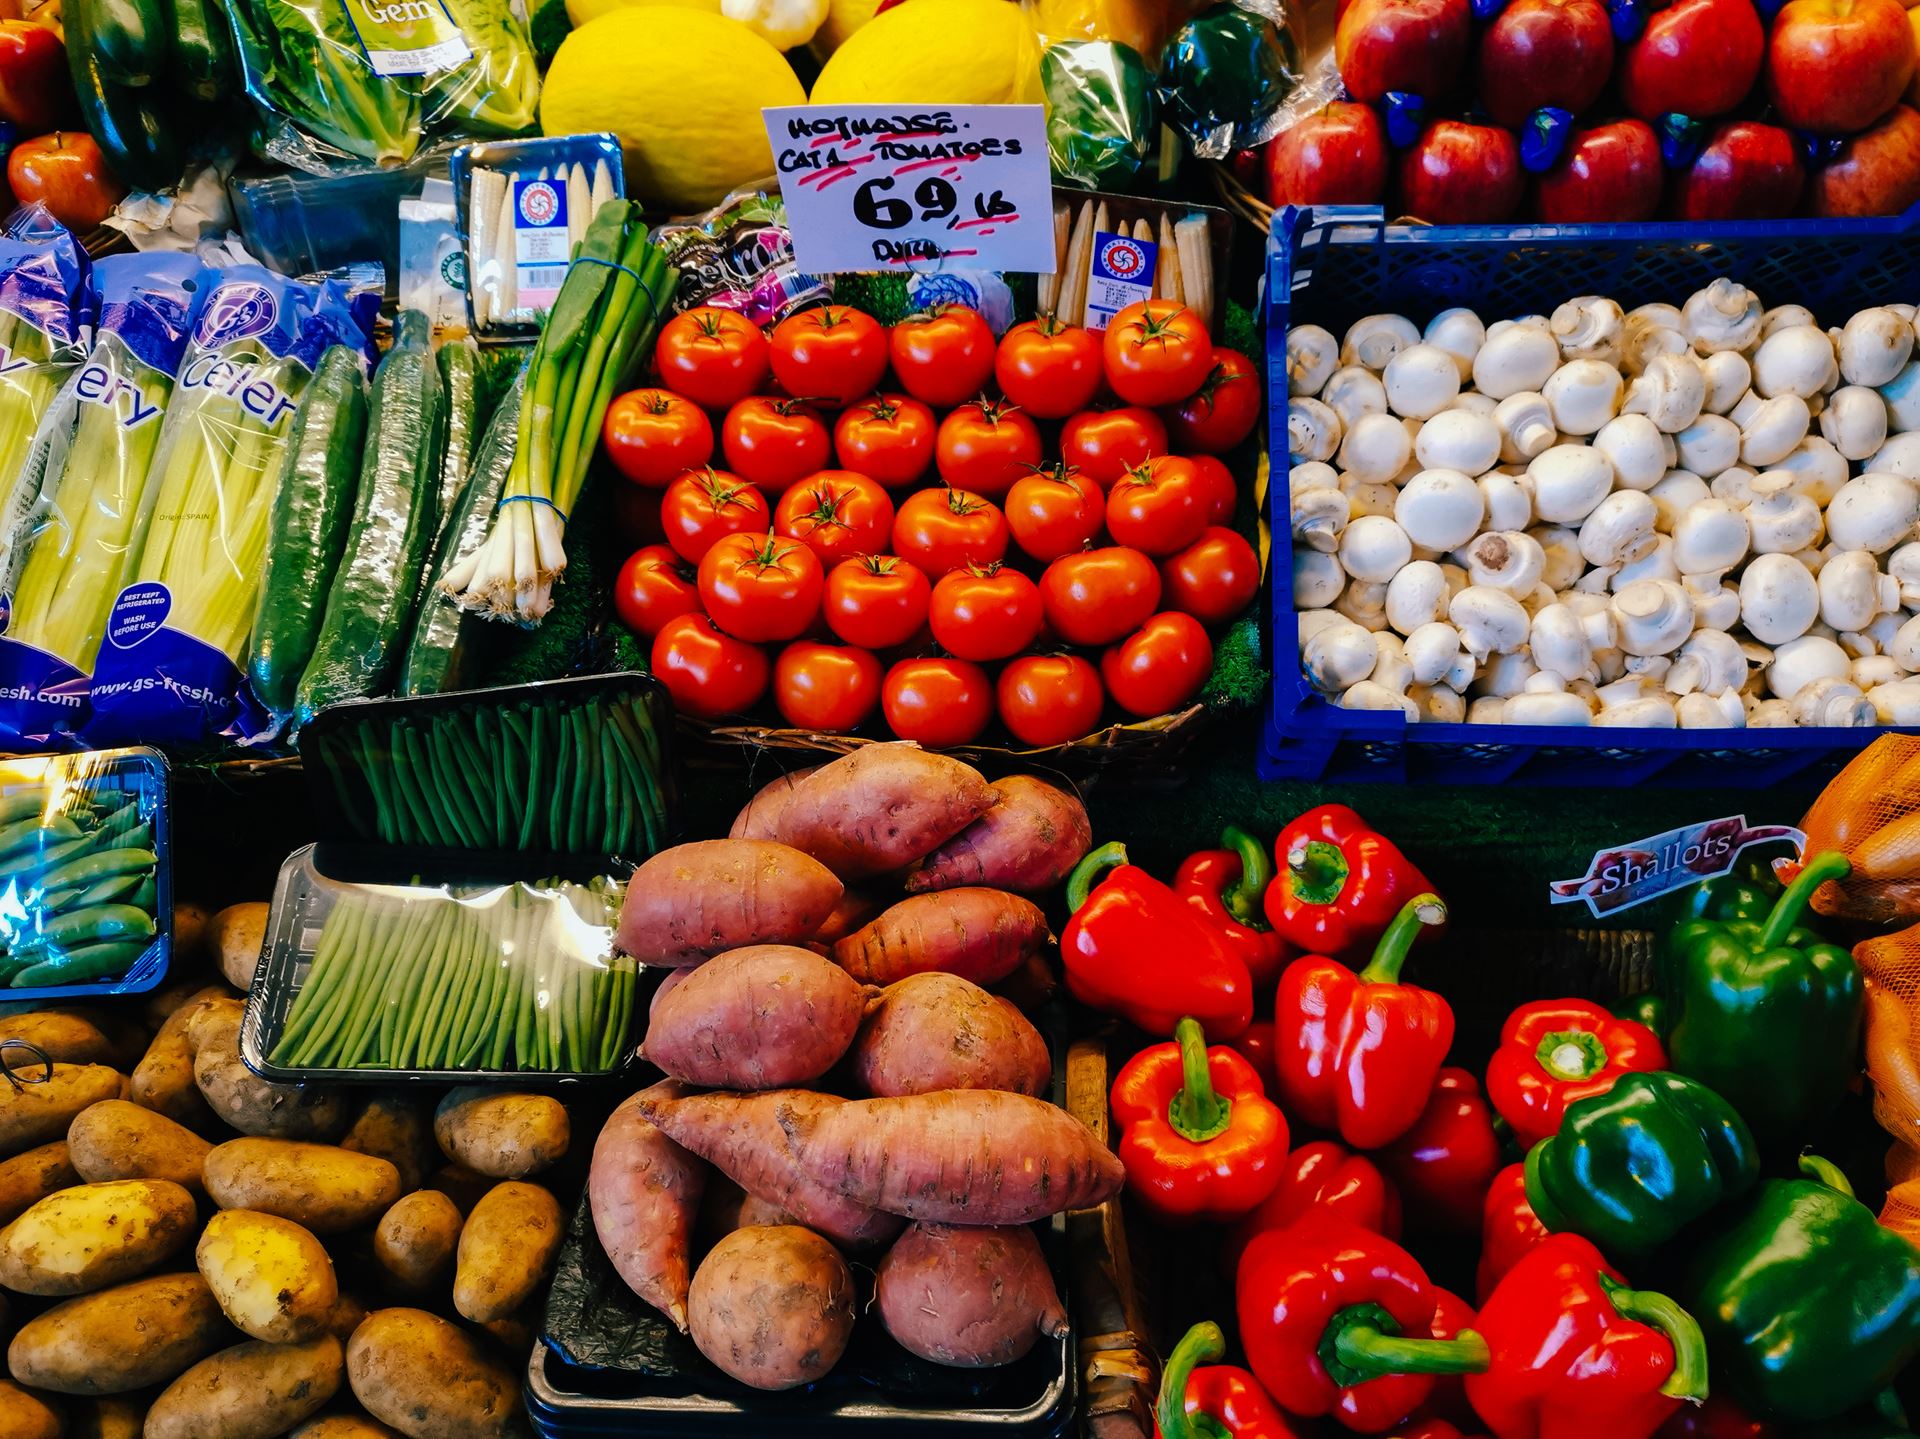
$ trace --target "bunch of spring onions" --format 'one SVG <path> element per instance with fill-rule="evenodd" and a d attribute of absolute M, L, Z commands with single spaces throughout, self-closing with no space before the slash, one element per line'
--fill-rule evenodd
<path fill-rule="evenodd" d="M 530 361 L 514 462 L 491 528 L 481 545 L 451 568 L 439 586 L 465 608 L 531 626 L 550 611 L 552 585 L 565 571 L 564 527 L 584 484 L 608 405 L 649 347 L 656 327 L 667 311 L 678 276 L 662 250 L 650 243 L 637 206 L 616 199 L 598 209 L 575 255 Z"/>

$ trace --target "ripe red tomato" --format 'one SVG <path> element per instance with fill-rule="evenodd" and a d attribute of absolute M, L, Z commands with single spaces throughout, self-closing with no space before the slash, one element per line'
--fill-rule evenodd
<path fill-rule="evenodd" d="M 994 374 L 1005 397 L 1028 414 L 1042 419 L 1061 419 L 1091 404 L 1104 379 L 1100 335 L 1077 326 L 1064 325 L 1050 315 L 1013 326 L 1001 340 L 995 359 Z"/>
<path fill-rule="evenodd" d="M 995 370 L 995 341 L 990 327 L 976 311 L 963 305 L 945 304 L 902 320 L 893 327 L 889 339 L 889 352 L 894 373 L 908 393 L 936 408 L 948 408 L 981 394 Z"/>
<path fill-rule="evenodd" d="M 1109 547 L 1063 556 L 1049 564 L 1040 581 L 1045 616 L 1054 633 L 1068 643 L 1089 646 L 1110 644 L 1133 631 L 1159 607 L 1162 579 L 1152 561 L 1135 548 Z"/>
<path fill-rule="evenodd" d="M 828 628 L 841 640 L 869 649 L 882 650 L 905 644 L 919 633 L 928 616 L 931 586 L 926 576 L 916 567 L 894 556 L 867 556 L 841 561 L 826 575 L 822 613 Z"/>
<path fill-rule="evenodd" d="M 1214 650 L 1205 629 L 1194 617 L 1172 611 L 1151 616 L 1137 633 L 1102 653 L 1101 676 L 1115 703 L 1130 714 L 1142 718 L 1171 713 L 1187 703 L 1199 691 L 1211 670 Z"/>
<path fill-rule="evenodd" d="M 699 611 L 700 603 L 693 571 L 674 550 L 665 545 L 652 545 L 636 551 L 622 566 L 614 583 L 614 606 L 621 621 L 631 629 L 652 639 L 670 619 Z"/>
<path fill-rule="evenodd" d="M 1130 404 L 1157 406 L 1179 403 L 1199 389 L 1212 368 L 1213 349 L 1204 320 L 1177 301 L 1154 299 L 1134 303 L 1121 310 L 1105 332 L 1102 355 L 1107 379 L 1114 392 Z"/>
<path fill-rule="evenodd" d="M 1173 553 L 1194 542 L 1208 523 L 1208 501 L 1191 461 L 1176 456 L 1159 456 L 1124 474 L 1107 494 L 1106 527 L 1115 541 L 1157 557 Z"/>
<path fill-rule="evenodd" d="M 609 459 L 624 478 L 652 488 L 664 488 L 679 474 L 708 465 L 713 455 L 714 437 L 710 420 L 698 406 L 682 396 L 660 389 L 639 389 L 619 396 L 608 406 L 603 424 L 603 437 Z"/>
<path fill-rule="evenodd" d="M 1003 659 L 1025 650 L 1039 634 L 1043 621 L 1043 608 L 1037 586 L 1025 574 L 996 565 L 951 571 L 934 586 L 928 620 L 935 640 L 952 655 L 965 660 L 980 662 Z"/>
<path fill-rule="evenodd" d="M 722 537 L 700 562 L 696 581 L 704 608 L 720 628 L 736 638 L 756 642 L 790 640 L 807 630 L 819 612 L 823 583 L 820 561 L 811 549 L 800 542 L 767 535 L 736 534 Z"/>
<path fill-rule="evenodd" d="M 744 398 L 729 409 L 722 424 L 721 443 L 729 468 L 769 493 L 778 494 L 793 483 L 825 467 L 829 459 L 829 431 L 818 413 L 803 401 L 760 395 Z"/>
<path fill-rule="evenodd" d="M 998 706 L 1003 723 L 1021 742 L 1038 748 L 1078 740 L 1097 729 L 1105 697 L 1098 673 L 1090 662 L 1075 655 L 1034 655 L 1011 660 L 1002 670 L 997 687 Z"/>
<path fill-rule="evenodd" d="M 1009 404 L 981 399 L 959 406 L 941 420 L 936 441 L 936 465 L 941 479 L 948 485 L 991 497 L 1003 497 L 1017 480 L 1042 462 L 1042 440 L 1034 422 Z"/>
<path fill-rule="evenodd" d="M 994 564 L 1004 558 L 1009 537 L 1006 519 L 999 508 L 976 493 L 944 487 L 929 487 L 908 497 L 899 506 L 893 528 L 893 551 L 933 579 L 965 566 Z"/>
<path fill-rule="evenodd" d="M 1174 445 L 1182 451 L 1218 454 L 1232 450 L 1248 437 L 1261 415 L 1260 376 L 1247 356 L 1231 349 L 1215 348 L 1212 366 L 1200 388 L 1177 405 L 1167 416 L 1169 434 Z"/>
<path fill-rule="evenodd" d="M 985 730 L 993 715 L 993 684 L 986 672 L 977 665 L 963 660 L 939 658 L 911 658 L 898 661 L 888 672 L 883 683 L 882 702 L 887 723 L 897 737 L 936 747 L 968 744 Z"/>
<path fill-rule="evenodd" d="M 785 647 L 774 665 L 773 694 L 779 713 L 792 726 L 831 733 L 849 732 L 864 722 L 879 704 L 882 678 L 881 664 L 867 649 L 800 640 Z"/>
<path fill-rule="evenodd" d="M 1017 480 L 1005 501 L 1005 512 L 1014 543 L 1029 556 L 1044 562 L 1082 548 L 1101 533 L 1106 504 L 1100 488 L 1064 464 Z"/>
<path fill-rule="evenodd" d="M 723 633 L 704 615 L 690 614 L 668 621 L 654 640 L 651 652 L 651 670 L 666 686 L 677 709 L 694 717 L 709 718 L 745 713 L 757 703 L 768 686 L 769 666 L 765 655 L 758 647 Z"/>
<path fill-rule="evenodd" d="M 937 423 L 931 410 L 920 401 L 899 393 L 870 396 L 845 409 L 834 426 L 834 442 L 840 463 L 893 489 L 917 482 L 933 461 Z"/>
<path fill-rule="evenodd" d="M 655 365 L 663 385 L 711 410 L 723 410 L 764 387 L 769 372 L 770 352 L 767 339 L 759 327 L 737 312 L 703 305 L 690 309 L 668 321 L 660 330 L 655 352 Z"/>
<path fill-rule="evenodd" d="M 1224 463 L 1212 455 L 1201 454 L 1188 457 L 1195 470 L 1197 485 L 1204 498 L 1209 524 L 1230 524 L 1237 507 L 1237 488 L 1231 472 Z"/>
<path fill-rule="evenodd" d="M 824 566 L 856 555 L 881 553 L 889 544 L 895 507 L 883 487 L 867 476 L 847 470 L 823 470 L 786 490 L 775 509 L 774 533 L 802 541 L 815 552 Z"/>
<path fill-rule="evenodd" d="M 805 310 L 786 318 L 774 329 L 770 342 L 772 371 L 777 382 L 790 395 L 840 407 L 875 388 L 888 367 L 887 331 L 869 315 L 847 306 L 829 305 Z"/>
<path fill-rule="evenodd" d="M 1208 624 L 1220 624 L 1242 613 L 1253 600 L 1259 585 L 1259 559 L 1252 545 L 1235 530 L 1212 525 L 1191 546 L 1163 560 L 1160 565 L 1165 603 Z"/>
<path fill-rule="evenodd" d="M 1164 423 L 1153 411 L 1132 406 L 1103 411 L 1086 411 L 1073 415 L 1063 427 L 1060 442 L 1062 459 L 1107 491 L 1123 473 L 1153 457 L 1169 453 L 1168 439 Z"/>
<path fill-rule="evenodd" d="M 767 501 L 758 489 L 726 471 L 706 469 L 683 474 L 669 485 L 660 502 L 661 522 L 668 544 L 684 559 L 696 565 L 722 536 L 738 533 L 765 533 L 772 524 Z"/>

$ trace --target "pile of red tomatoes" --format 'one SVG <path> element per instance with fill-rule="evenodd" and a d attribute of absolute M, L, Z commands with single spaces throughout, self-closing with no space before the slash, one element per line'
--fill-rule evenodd
<path fill-rule="evenodd" d="M 848 733 L 881 718 L 891 734 L 933 746 L 971 743 L 995 722 L 1027 746 L 1062 744 L 1095 731 L 1109 714 L 1140 719 L 1176 711 L 1193 699 L 1213 667 L 1209 628 L 1233 619 L 1253 600 L 1260 572 L 1255 550 L 1230 524 L 1240 497 L 1223 455 L 1245 442 L 1261 415 L 1260 379 L 1246 356 L 1213 345 L 1203 320 L 1174 302 L 1148 301 L 1123 311 L 1104 334 L 1041 319 L 1015 325 L 999 342 L 976 311 L 946 305 L 888 327 L 846 305 L 806 309 L 765 333 L 737 313 L 703 306 L 664 325 L 656 347 L 657 385 L 620 396 L 608 410 L 603 440 L 651 537 L 620 571 L 614 600 L 623 623 L 652 642 L 652 666 L 683 712 L 710 719 L 752 715 L 768 696 L 788 726 Z"/>

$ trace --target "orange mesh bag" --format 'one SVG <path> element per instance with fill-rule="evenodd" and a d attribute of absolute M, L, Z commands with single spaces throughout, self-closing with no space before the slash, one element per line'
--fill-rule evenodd
<path fill-rule="evenodd" d="M 1866 1060 L 1876 1119 L 1902 1146 L 1914 1152 L 1913 1172 L 1902 1176 L 1920 1181 L 1920 1019 L 1920 925 L 1889 936 L 1869 940 L 1857 945 L 1852 953 L 1863 974 L 1866 999 Z M 1894 1182 L 1895 1156 L 1889 1156 L 1889 1182 Z"/>
<path fill-rule="evenodd" d="M 1920 1247 L 1920 1151 L 1905 1144 L 1897 1143 L 1890 1147 L 1886 1163 L 1888 1193 L 1879 1218 L 1881 1224 Z"/>
<path fill-rule="evenodd" d="M 1810 904 L 1818 914 L 1881 925 L 1920 919 L 1920 736 L 1887 734 L 1864 749 L 1825 788 L 1800 823 L 1807 836 L 1806 856 L 1837 850 L 1852 862 L 1850 875 L 1819 887 Z M 1791 881 L 1799 867 L 1797 862 L 1778 867 L 1783 879 Z"/>

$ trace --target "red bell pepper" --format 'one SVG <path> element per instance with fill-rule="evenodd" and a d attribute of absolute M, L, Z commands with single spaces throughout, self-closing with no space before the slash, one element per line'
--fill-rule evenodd
<path fill-rule="evenodd" d="M 1288 1141 L 1287 1120 L 1265 1094 L 1257 1074 L 1242 1056 L 1226 1046 L 1207 1047 L 1199 1022 L 1187 1016 L 1176 1024 L 1176 1042 L 1156 1045 L 1135 1054 L 1115 1077 L 1110 1096 L 1113 1118 L 1123 1128 L 1117 1148 L 1132 1192 L 1158 1217 L 1169 1220 L 1230 1219 L 1246 1215 L 1267 1199 L 1281 1179 Z"/>
<path fill-rule="evenodd" d="M 1231 1047 L 1250 1063 L 1260 1078 L 1265 1089 L 1270 1093 L 1277 1088 L 1277 1075 L 1275 1067 L 1275 1026 L 1271 1020 L 1254 1020 L 1242 1034 L 1230 1041 Z"/>
<path fill-rule="evenodd" d="M 1486 1346 L 1472 1330 L 1442 1341 L 1431 1337 L 1438 1295 L 1418 1262 L 1390 1239 L 1337 1219 L 1316 1216 L 1287 1230 L 1259 1234 L 1244 1252 L 1237 1275 L 1236 1294 L 1241 1337 L 1252 1371 L 1284 1411 L 1303 1417 L 1335 1416 L 1343 1426 L 1364 1433 L 1380 1433 L 1413 1412 L 1429 1397 L 1438 1374 L 1472 1372 L 1487 1364 Z"/>
<path fill-rule="evenodd" d="M 1440 1068 L 1427 1104 L 1413 1127 L 1377 1156 L 1403 1193 L 1409 1228 L 1465 1235 L 1479 1233 L 1486 1193 L 1501 1164 L 1501 1141 L 1495 1129 L 1491 1109 L 1471 1071 L 1456 1067 Z"/>
<path fill-rule="evenodd" d="M 1333 1141 L 1314 1141 L 1293 1150 L 1281 1166 L 1281 1180 L 1271 1195 L 1228 1234 L 1222 1252 L 1230 1272 L 1237 1267 L 1240 1255 L 1258 1234 L 1287 1228 L 1310 1216 L 1327 1215 L 1394 1238 L 1399 1234 L 1401 1211 L 1398 1193 L 1371 1160 Z"/>
<path fill-rule="evenodd" d="M 1297 1433 L 1251 1373 L 1242 1368 L 1202 1362 L 1221 1359 L 1225 1352 L 1224 1336 L 1218 1324 L 1206 1321 L 1191 1328 L 1169 1355 L 1164 1367 L 1156 1411 L 1156 1439 L 1297 1439 Z"/>
<path fill-rule="evenodd" d="M 1526 1192 L 1524 1163 L 1515 1163 L 1500 1171 L 1491 1183 L 1483 1208 L 1481 1252 L 1476 1277 L 1476 1292 L 1483 1304 L 1502 1278 L 1532 1249 L 1551 1234 L 1533 1210 Z"/>
<path fill-rule="evenodd" d="M 1782 1431 L 1774 1424 L 1752 1418 L 1731 1400 L 1718 1392 L 1710 1394 L 1702 1406 L 1684 1405 L 1657 1432 L 1657 1439 L 1781 1439 Z"/>
<path fill-rule="evenodd" d="M 1609 1091 L 1622 1074 L 1666 1069 L 1667 1055 L 1657 1035 L 1643 1023 L 1615 1016 L 1597 1004 L 1575 999 L 1537 1001 L 1520 1006 L 1507 1019 L 1487 1072 L 1487 1094 L 1524 1149 L 1555 1133 L 1567 1106 L 1580 1099 Z"/>
<path fill-rule="evenodd" d="M 1382 1439 L 1487 1439 L 1487 1436 L 1466 1433 L 1452 1423 L 1439 1419 L 1429 1418 L 1409 1421 L 1393 1430 Z"/>
<path fill-rule="evenodd" d="M 1446 1000 L 1436 993 L 1397 982 L 1409 948 L 1422 927 L 1441 923 L 1446 911 L 1436 894 L 1421 893 L 1408 900 L 1382 936 L 1371 960 L 1357 975 L 1333 959 L 1315 954 L 1296 959 L 1282 974 L 1276 1004 L 1276 1063 L 1280 1101 L 1290 1114 L 1318 1128 L 1335 1131 L 1354 1148 L 1378 1149 L 1408 1132 L 1422 1115 L 1454 1035 L 1454 1016 Z"/>
<path fill-rule="evenodd" d="M 1477 1418 L 1467 1400 L 1462 1376 L 1448 1375 L 1437 1379 L 1433 1390 L 1416 1417 L 1437 1419 L 1461 1425 L 1477 1425 Z M 1435 1339 L 1450 1339 L 1473 1329 L 1477 1322 L 1476 1310 L 1463 1299 L 1451 1291 L 1435 1286 L 1436 1306 L 1431 1331 Z"/>
<path fill-rule="evenodd" d="M 1551 1236 L 1526 1254 L 1500 1282 L 1481 1310 L 1477 1326 L 1491 1355 L 1488 1368 L 1467 1378 L 1467 1396 L 1496 1439 L 1649 1439 L 1685 1400 L 1702 1400 L 1707 1384 L 1707 1348 L 1698 1324 L 1667 1296 L 1629 1289 L 1588 1240 L 1565 1233 Z"/>
<path fill-rule="evenodd" d="M 1274 845 L 1278 874 L 1265 893 L 1265 910 L 1275 929 L 1289 942 L 1310 953 L 1337 956 L 1360 952 L 1379 938 L 1411 897 L 1434 888 L 1392 842 L 1372 829 L 1352 808 L 1328 803 L 1305 812 L 1282 830 Z"/>
<path fill-rule="evenodd" d="M 1273 878 L 1273 866 L 1262 843 L 1250 833 L 1230 825 L 1222 833 L 1223 848 L 1196 852 L 1183 861 L 1176 874 L 1173 889 L 1222 933 L 1246 965 L 1256 989 L 1264 989 L 1276 979 L 1288 953 L 1284 938 L 1272 929 L 1262 914 L 1262 899 Z"/>
<path fill-rule="evenodd" d="M 1127 861 L 1125 846 L 1111 842 L 1088 852 L 1068 877 L 1067 896 L 1071 913 L 1059 945 L 1068 990 L 1080 1003 L 1120 1016 L 1151 1035 L 1170 1038 L 1183 1015 L 1198 1019 L 1210 1040 L 1227 1041 L 1243 1033 L 1253 1018 L 1253 985 L 1245 965 L 1222 934 L 1163 883 Z"/>
<path fill-rule="evenodd" d="M 77 108 L 62 38 L 44 24 L 10 18 L 0 22 L 0 118 L 17 126 L 22 136 L 35 136 L 61 128 L 76 114 Z"/>

